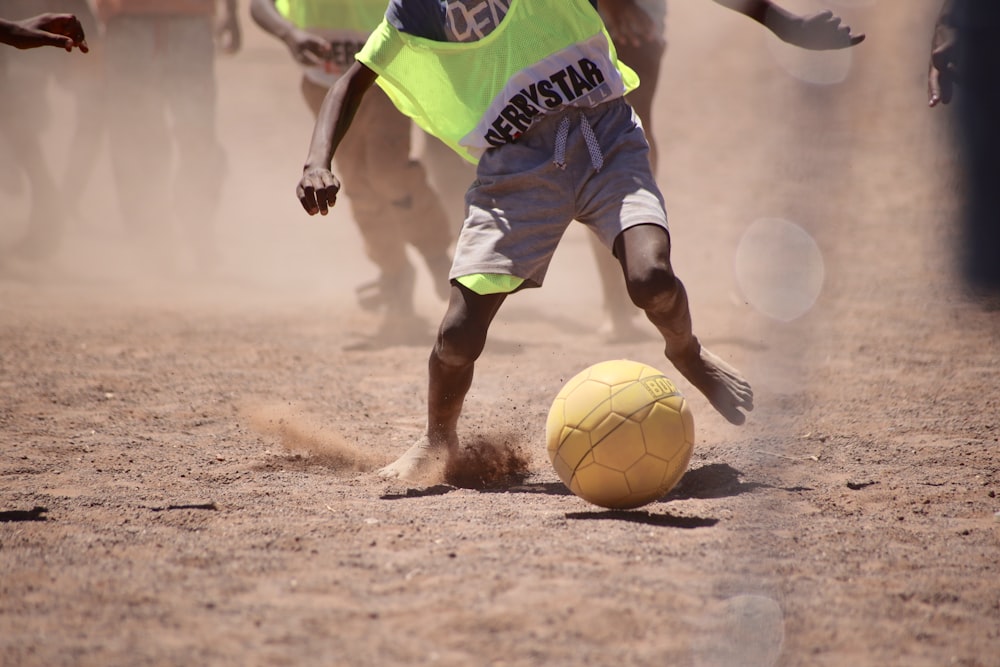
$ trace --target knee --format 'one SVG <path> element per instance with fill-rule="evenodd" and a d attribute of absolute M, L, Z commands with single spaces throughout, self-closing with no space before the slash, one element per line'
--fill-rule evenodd
<path fill-rule="evenodd" d="M 476 362 L 485 347 L 486 333 L 473 326 L 466 320 L 446 317 L 439 330 L 435 346 L 435 354 L 442 364 L 453 367 L 463 367 Z"/>
<path fill-rule="evenodd" d="M 626 277 L 627 291 L 633 303 L 640 308 L 646 311 L 656 311 L 664 309 L 674 302 L 680 290 L 680 283 L 670 267 L 665 265 L 652 265 L 636 272 L 630 271 Z"/>

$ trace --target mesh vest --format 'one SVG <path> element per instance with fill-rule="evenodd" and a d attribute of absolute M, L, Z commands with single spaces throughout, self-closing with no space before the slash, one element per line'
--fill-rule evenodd
<path fill-rule="evenodd" d="M 276 0 L 275 5 L 280 14 L 294 25 L 329 41 L 332 47 L 331 58 L 320 66 L 303 66 L 306 76 L 317 84 L 330 87 L 354 61 L 356 54 L 361 48 L 372 31 L 384 17 L 387 0 Z"/>
<path fill-rule="evenodd" d="M 478 41 L 455 43 L 437 42 L 400 32 L 383 20 L 356 58 L 378 74 L 377 82 L 401 111 L 429 133 L 437 137 L 473 164 L 487 149 L 513 142 L 541 117 L 571 106 L 592 107 L 625 94 L 638 86 L 638 75 L 618 60 L 615 49 L 599 15 L 587 0 L 511 0 L 507 15 L 493 31 Z"/>

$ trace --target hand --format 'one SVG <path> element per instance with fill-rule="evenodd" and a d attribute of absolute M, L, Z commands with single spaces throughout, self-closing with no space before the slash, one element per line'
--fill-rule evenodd
<path fill-rule="evenodd" d="M 608 2 L 600 3 L 601 14 L 609 33 L 616 44 L 637 47 L 641 46 L 657 38 L 650 17 L 632 0 L 615 0 Z"/>
<path fill-rule="evenodd" d="M 817 14 L 805 17 L 795 17 L 781 25 L 774 25 L 773 29 L 776 35 L 785 42 L 810 50 L 831 50 L 847 48 L 857 45 L 865 39 L 865 34 L 853 35 L 850 27 L 842 23 L 841 19 L 827 10 Z"/>
<path fill-rule="evenodd" d="M 342 185 L 329 169 L 306 167 L 296 191 L 298 197 L 305 211 L 310 215 L 320 214 L 326 215 L 336 202 L 337 195 Z"/>
<path fill-rule="evenodd" d="M 296 28 L 289 31 L 284 40 L 294 58 L 298 63 L 309 66 L 320 65 L 330 57 L 332 48 L 327 40 L 301 29 Z"/>
<path fill-rule="evenodd" d="M 955 86 L 960 80 L 960 74 L 958 64 L 958 33 L 955 28 L 940 21 L 936 26 L 933 38 L 928 78 L 928 90 L 929 106 L 934 107 L 939 104 L 947 104 L 951 102 Z"/>
<path fill-rule="evenodd" d="M 11 34 L 10 44 L 20 49 L 27 49 L 45 46 L 52 46 L 61 47 L 68 51 L 78 48 L 86 54 L 89 50 L 83 28 L 77 17 L 71 14 L 44 13 L 16 23 L 18 30 Z"/>
<path fill-rule="evenodd" d="M 225 12 L 216 24 L 215 33 L 215 39 L 218 50 L 223 53 L 228 54 L 234 54 L 239 51 L 242 45 L 242 37 L 241 30 L 238 19 L 235 13 Z"/>

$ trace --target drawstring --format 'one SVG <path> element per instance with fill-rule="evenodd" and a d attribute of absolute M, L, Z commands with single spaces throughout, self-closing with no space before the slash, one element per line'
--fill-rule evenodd
<path fill-rule="evenodd" d="M 555 143 L 553 158 L 553 163 L 560 169 L 566 169 L 566 148 L 568 133 L 570 126 L 570 119 L 567 114 L 561 120 L 556 132 Z"/>
<path fill-rule="evenodd" d="M 600 145 L 594 132 L 585 115 L 581 114 L 581 126 L 592 164 L 596 172 L 600 171 L 604 163 L 604 157 L 601 150 Z"/>
<path fill-rule="evenodd" d="M 585 114 L 579 113 L 580 125 L 593 167 L 598 173 L 602 168 L 604 163 L 604 157 L 594 131 Z M 553 162 L 559 169 L 566 169 L 566 155 L 568 136 L 571 124 L 570 118 L 568 114 L 561 119 L 556 132 Z"/>

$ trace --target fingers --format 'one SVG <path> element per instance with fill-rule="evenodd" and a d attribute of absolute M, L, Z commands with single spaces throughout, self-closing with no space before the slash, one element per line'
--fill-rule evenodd
<path fill-rule="evenodd" d="M 43 30 L 64 37 L 60 40 L 54 40 L 54 45 L 63 46 L 68 52 L 77 47 L 85 53 L 89 51 L 82 25 L 74 15 L 66 14 L 50 14 L 41 18 L 38 27 Z"/>
<path fill-rule="evenodd" d="M 627 46 L 637 48 L 641 47 L 656 37 L 653 23 L 646 11 L 634 0 L 614 0 L 614 2 L 601 3 L 600 10 L 607 29 L 617 47 Z"/>
<path fill-rule="evenodd" d="M 937 69 L 933 65 L 930 69 L 928 76 L 928 106 L 933 108 L 938 105 L 941 101 L 942 96 L 941 92 L 940 81 Z"/>
<path fill-rule="evenodd" d="M 947 72 L 932 68 L 929 75 L 928 82 L 928 90 L 929 106 L 934 107 L 940 104 L 948 105 L 951 101 L 954 93 L 954 79 Z"/>
<path fill-rule="evenodd" d="M 929 106 L 933 107 L 939 104 L 949 104 L 954 94 L 955 85 L 959 83 L 959 71 L 955 61 L 955 51 L 953 43 L 947 42 L 932 50 L 928 78 L 928 94 Z"/>
<path fill-rule="evenodd" d="M 301 30 L 293 35 L 290 42 L 291 51 L 296 60 L 301 64 L 312 66 L 320 65 L 331 57 L 332 46 L 328 41 Z"/>
<path fill-rule="evenodd" d="M 865 34 L 852 34 L 850 26 L 843 23 L 841 18 L 834 15 L 829 9 L 803 19 L 801 40 L 798 41 L 798 45 L 811 50 L 835 50 L 849 48 L 861 43 L 865 38 Z"/>
<path fill-rule="evenodd" d="M 296 194 L 305 211 L 310 215 L 320 214 L 327 215 L 330 209 L 335 205 L 340 186 L 339 182 L 329 170 L 310 170 L 304 174 L 296 190 Z"/>
<path fill-rule="evenodd" d="M 825 21 L 825 29 L 829 32 L 831 41 L 830 48 L 836 49 L 843 48 L 848 48 L 860 43 L 865 39 L 865 34 L 856 35 L 852 35 L 850 26 L 843 24 L 842 20 L 838 17 L 832 16 L 828 16 Z"/>
<path fill-rule="evenodd" d="M 298 61 L 302 64 L 313 66 L 317 66 L 323 64 L 330 56 L 331 48 L 328 42 L 311 40 L 301 44 L 295 55 Z"/>

